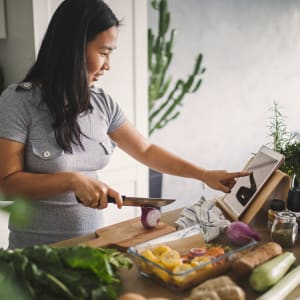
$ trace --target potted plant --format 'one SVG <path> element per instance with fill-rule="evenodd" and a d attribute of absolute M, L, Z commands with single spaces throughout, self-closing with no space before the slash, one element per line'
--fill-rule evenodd
<path fill-rule="evenodd" d="M 158 12 L 158 27 L 156 35 L 150 27 L 148 30 L 148 72 L 149 76 L 148 93 L 148 103 L 149 137 L 156 131 L 163 128 L 171 121 L 178 117 L 186 94 L 191 93 L 195 93 L 200 88 L 202 81 L 201 75 L 205 72 L 205 68 L 201 67 L 203 56 L 200 52 L 197 56 L 193 70 L 185 79 L 177 79 L 173 84 L 173 77 L 167 72 L 173 59 L 173 50 L 175 33 L 175 29 L 170 29 L 170 13 L 168 9 L 168 0 L 151 0 L 151 7 Z M 161 174 L 150 169 L 150 197 L 161 197 Z"/>
<path fill-rule="evenodd" d="M 285 157 L 285 160 L 280 168 L 284 172 L 288 174 L 291 178 L 291 183 L 287 202 L 288 208 L 296 212 L 300 212 L 300 141 L 296 137 L 296 135 L 288 131 L 285 122 L 285 116 L 282 115 L 278 103 L 274 102 L 274 105 L 272 109 L 273 115 L 271 118 L 271 122 L 269 126 L 270 132 L 269 136 L 273 138 L 273 149 L 278 152 L 282 153 Z"/>

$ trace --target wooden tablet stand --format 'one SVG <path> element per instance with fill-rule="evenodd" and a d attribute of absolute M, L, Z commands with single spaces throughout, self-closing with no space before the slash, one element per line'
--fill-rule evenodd
<path fill-rule="evenodd" d="M 226 217 L 232 221 L 236 221 L 238 220 L 242 221 L 246 223 L 250 223 L 255 216 L 264 208 L 266 207 L 267 201 L 271 198 L 277 198 L 286 201 L 290 185 L 290 177 L 285 173 L 279 170 L 276 170 L 253 200 L 252 202 L 246 209 L 239 217 L 231 210 L 229 206 L 224 203 L 223 198 L 216 200 L 216 204 L 223 212 Z"/>

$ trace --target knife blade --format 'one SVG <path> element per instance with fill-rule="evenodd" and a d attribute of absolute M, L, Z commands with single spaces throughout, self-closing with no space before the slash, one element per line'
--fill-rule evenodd
<path fill-rule="evenodd" d="M 176 200 L 174 199 L 152 198 L 134 197 L 122 195 L 123 205 L 126 206 L 139 206 L 150 207 L 154 207 L 158 208 L 163 206 L 168 205 L 174 202 Z M 108 197 L 108 203 L 115 203 L 115 199 L 113 197 L 109 196 Z"/>
<path fill-rule="evenodd" d="M 152 207 L 159 208 L 163 206 L 169 205 L 175 201 L 175 199 L 152 198 L 134 197 L 128 197 L 124 195 L 122 195 L 123 205 L 125 206 L 129 206 Z M 114 198 L 108 195 L 107 197 L 108 199 L 108 203 L 116 203 Z M 76 195 L 76 200 L 81 204 L 81 200 Z"/>

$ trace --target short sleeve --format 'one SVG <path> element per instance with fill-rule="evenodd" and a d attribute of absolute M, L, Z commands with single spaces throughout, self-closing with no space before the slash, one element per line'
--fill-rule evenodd
<path fill-rule="evenodd" d="M 9 139 L 24 143 L 26 142 L 28 132 L 28 128 L 30 123 L 31 118 L 30 113 L 28 107 L 28 98 L 30 95 L 30 91 L 16 91 L 16 85 L 13 85 L 4 90 L 0 97 L 0 137 Z"/>
<path fill-rule="evenodd" d="M 108 132 L 112 132 L 114 131 L 123 125 L 126 120 L 126 116 L 124 112 L 121 108 L 119 104 L 112 99 L 109 95 L 105 93 L 102 89 L 98 88 L 99 89 L 92 89 L 92 96 L 96 97 L 96 103 L 102 107 L 101 111 L 105 111 L 108 123 Z"/>
<path fill-rule="evenodd" d="M 123 125 L 124 121 L 125 123 L 126 118 L 125 114 L 117 102 L 113 101 L 111 97 L 110 96 L 106 96 L 108 97 L 108 102 L 110 107 L 111 115 L 110 120 L 110 124 L 108 130 L 108 132 L 112 132 Z"/>

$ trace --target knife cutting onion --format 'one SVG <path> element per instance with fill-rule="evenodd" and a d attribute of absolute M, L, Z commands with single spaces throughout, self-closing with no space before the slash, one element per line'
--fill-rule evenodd
<path fill-rule="evenodd" d="M 148 229 L 156 227 L 159 224 L 161 215 L 160 209 L 152 207 L 141 207 L 142 213 L 141 218 L 141 222 L 144 227 L 144 228 Z"/>

